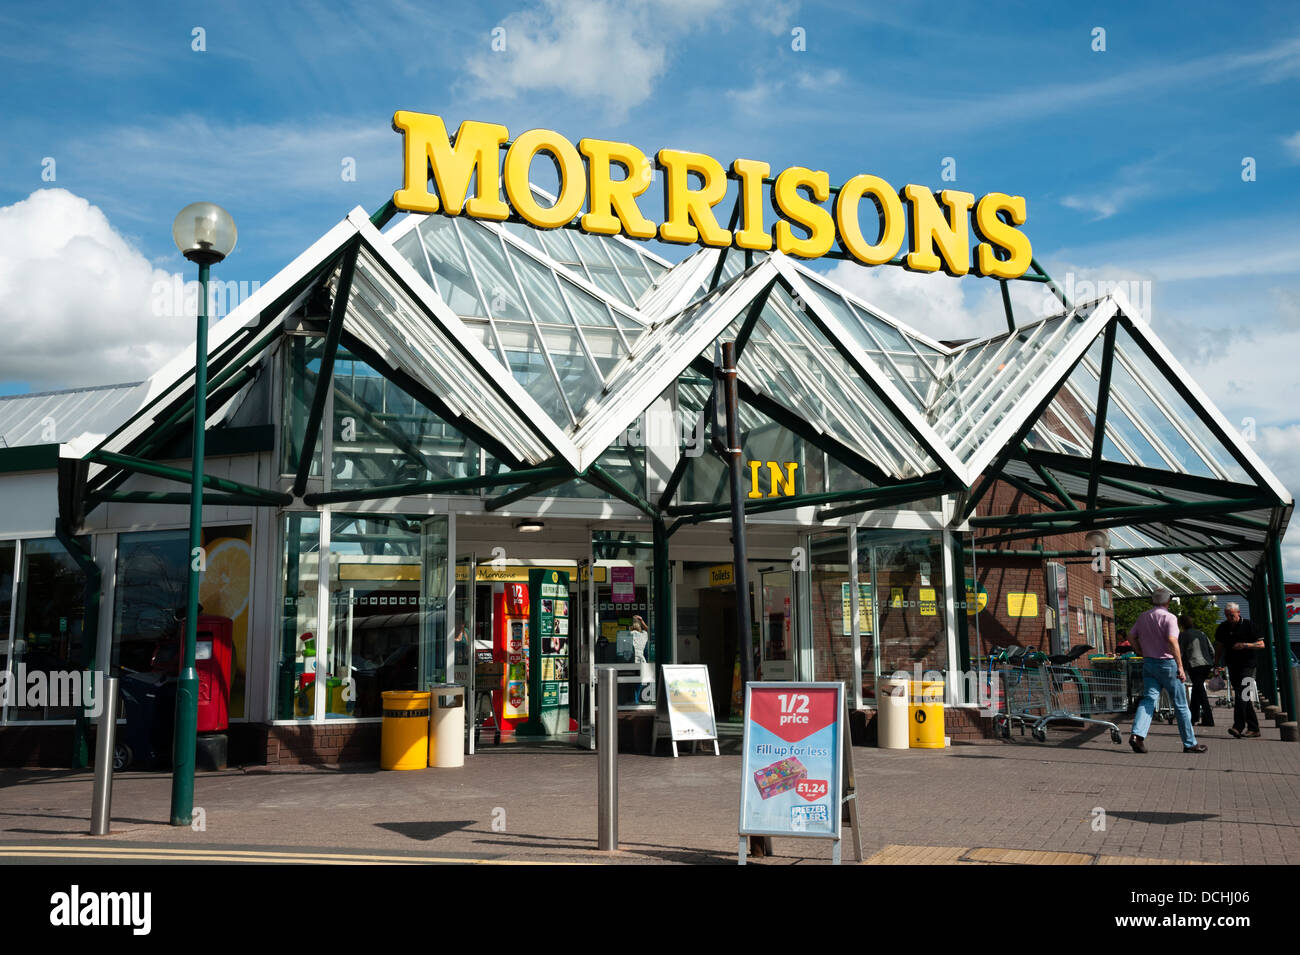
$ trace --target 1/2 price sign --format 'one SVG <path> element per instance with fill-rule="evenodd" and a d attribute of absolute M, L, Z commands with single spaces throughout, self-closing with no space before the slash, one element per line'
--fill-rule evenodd
<path fill-rule="evenodd" d="M 842 786 L 844 684 L 765 682 L 748 684 L 744 741 L 740 835 L 805 836 L 840 839 Z"/>

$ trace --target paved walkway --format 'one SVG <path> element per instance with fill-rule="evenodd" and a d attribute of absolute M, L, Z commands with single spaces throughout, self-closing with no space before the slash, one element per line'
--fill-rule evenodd
<path fill-rule="evenodd" d="M 89 773 L 0 769 L 0 860 L 170 859 L 177 861 L 400 861 L 730 863 L 735 860 L 740 764 L 738 755 L 620 756 L 620 852 L 609 856 L 595 851 L 595 754 L 564 748 L 525 750 L 502 747 L 469 759 L 464 769 L 389 773 L 367 768 L 281 772 L 251 770 L 199 775 L 195 792 L 207 829 L 200 831 L 167 827 L 170 777 L 161 774 L 121 773 L 115 783 L 113 834 L 100 840 L 86 836 L 91 790 Z M 1261 740 L 1230 740 L 1224 728 L 1204 730 L 1209 754 L 1184 755 L 1174 727 L 1153 728 L 1144 757 L 1111 743 L 1108 736 L 1051 731 L 1045 745 L 1025 740 L 953 747 L 942 751 L 854 749 L 867 856 L 874 862 L 992 863 L 1052 862 L 1081 864 L 1159 861 L 1300 864 L 1300 745 L 1280 742 L 1271 727 Z M 776 839 L 774 863 L 827 860 L 830 848 L 810 840 Z"/>

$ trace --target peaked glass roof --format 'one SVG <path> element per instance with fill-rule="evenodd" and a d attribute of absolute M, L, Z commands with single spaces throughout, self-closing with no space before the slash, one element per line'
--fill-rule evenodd
<path fill-rule="evenodd" d="M 1240 585 L 1267 537 L 1284 529 L 1292 499 L 1118 295 L 953 348 L 934 341 L 789 257 L 703 249 L 674 266 L 625 239 L 441 216 L 409 216 L 382 235 L 358 209 L 211 331 L 213 363 L 233 371 L 257 360 L 258 349 L 324 285 L 337 286 L 348 242 L 361 242 L 343 326 L 343 345 L 381 373 L 398 374 L 411 394 L 512 468 L 565 460 L 579 472 L 597 463 L 658 396 L 676 394 L 692 417 L 702 412 L 705 395 L 678 385 L 684 374 L 707 376 L 718 339 L 736 340 L 745 429 L 756 433 L 777 423 L 853 469 L 864 483 L 886 484 L 942 475 L 971 489 L 994 461 L 1043 500 L 1094 496 L 1098 509 L 1165 501 L 1209 506 L 1142 524 L 1142 535 L 1164 547 L 1225 547 L 1225 553 L 1198 557 L 1194 565 Z M 192 365 L 181 355 L 132 394 L 135 415 L 99 448 L 130 451 L 148 446 L 151 423 L 176 418 L 192 382 Z M 1089 479 L 1101 379 L 1109 378 L 1098 478 Z M 1239 515 L 1213 510 L 1224 494 L 1244 502 Z"/>

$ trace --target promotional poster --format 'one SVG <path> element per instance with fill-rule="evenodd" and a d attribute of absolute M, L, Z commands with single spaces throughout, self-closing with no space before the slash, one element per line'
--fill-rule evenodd
<path fill-rule="evenodd" d="M 748 685 L 743 759 L 740 831 L 742 835 L 788 835 L 839 838 L 842 783 L 842 737 L 843 683 L 764 683 Z"/>

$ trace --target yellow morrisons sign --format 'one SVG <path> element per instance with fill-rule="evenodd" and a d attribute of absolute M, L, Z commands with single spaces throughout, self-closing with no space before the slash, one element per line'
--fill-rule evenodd
<path fill-rule="evenodd" d="M 898 190 L 876 175 L 860 174 L 833 190 L 827 173 L 800 166 L 787 167 L 772 179 L 769 163 L 738 158 L 726 169 L 715 157 L 664 147 L 650 160 L 635 145 L 585 138 L 575 145 L 554 130 L 532 129 L 511 140 L 506 126 L 465 120 L 452 141 L 441 116 L 398 110 L 392 124 L 404 137 L 404 186 L 393 194 L 394 205 L 403 210 L 504 221 L 513 213 L 534 227 L 547 230 L 567 226 L 581 213 L 577 226 L 589 233 L 761 251 L 777 250 L 807 259 L 826 255 L 835 243 L 847 255 L 868 266 L 893 261 L 906 243 L 905 268 L 921 272 L 974 273 L 1004 279 L 1019 278 L 1031 265 L 1031 243 L 1017 227 L 1026 221 L 1025 198 L 991 192 L 976 200 L 974 194 L 946 188 L 935 195 L 926 187 L 909 184 Z M 529 173 L 533 160 L 541 154 L 554 162 L 559 178 L 559 195 L 552 205 L 543 205 L 530 187 Z M 664 212 L 658 225 L 646 217 L 636 201 L 653 182 L 656 168 L 663 173 Z M 722 228 L 713 210 L 726 196 L 730 179 L 739 182 L 739 229 Z M 776 219 L 768 231 L 763 200 L 763 185 L 768 184 Z"/>

